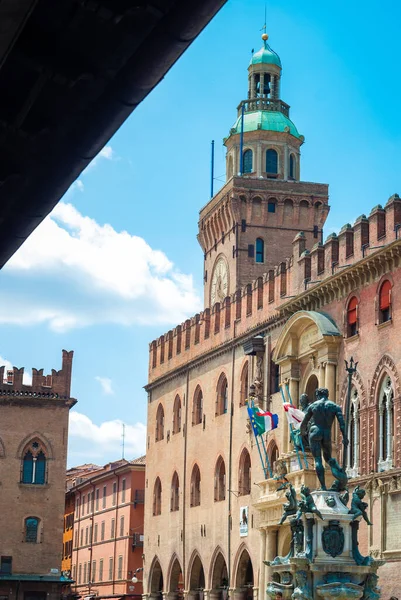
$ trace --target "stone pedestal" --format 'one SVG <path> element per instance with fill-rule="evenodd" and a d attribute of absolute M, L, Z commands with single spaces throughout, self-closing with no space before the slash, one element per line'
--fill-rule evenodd
<path fill-rule="evenodd" d="M 380 594 L 377 584 L 377 568 L 384 563 L 363 556 L 359 553 L 357 537 L 359 524 L 344 503 L 341 493 L 332 491 L 314 491 L 312 495 L 316 508 L 321 513 L 322 519 L 314 512 L 304 514 L 297 520 L 294 516 L 290 521 L 292 533 L 291 553 L 285 557 L 277 557 L 270 562 L 271 572 L 271 579 L 266 588 L 267 597 L 273 600 L 277 592 L 281 592 L 285 600 L 342 600 L 368 598 L 372 600 L 379 600 Z"/>

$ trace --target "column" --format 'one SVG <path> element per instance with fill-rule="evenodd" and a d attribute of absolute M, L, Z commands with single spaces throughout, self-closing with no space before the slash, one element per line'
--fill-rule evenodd
<path fill-rule="evenodd" d="M 277 542 L 278 528 L 268 528 L 266 531 L 266 552 L 265 556 L 266 556 L 265 560 L 272 561 L 276 558 L 277 554 Z M 271 578 L 271 568 L 267 568 L 265 571 L 265 583 L 263 591 L 265 595 L 266 587 Z"/>
<path fill-rule="evenodd" d="M 257 176 L 260 177 L 261 175 L 261 148 L 260 143 L 258 143 L 255 149 L 255 166 L 253 170 L 255 171 Z"/>
<path fill-rule="evenodd" d="M 336 403 L 336 363 L 332 361 L 327 361 L 326 365 L 325 382 L 325 386 L 329 392 L 329 399 Z"/>
<path fill-rule="evenodd" d="M 356 403 L 354 406 L 354 463 L 352 466 L 354 471 L 353 475 L 358 477 L 359 473 L 359 437 L 360 433 L 359 428 L 359 407 Z"/>
<path fill-rule="evenodd" d="M 378 462 L 378 466 L 381 467 L 381 463 L 383 462 L 383 404 L 384 403 L 380 402 L 379 407 L 379 445 Z"/>
<path fill-rule="evenodd" d="M 266 584 L 265 576 L 266 572 L 266 566 L 263 562 L 266 558 L 266 529 L 262 528 L 260 530 L 260 557 L 259 561 L 260 563 L 260 567 L 259 574 L 260 572 L 259 583 L 259 600 L 264 600 Z"/>
<path fill-rule="evenodd" d="M 260 76 L 260 91 L 259 96 L 262 98 L 264 98 L 264 73 L 261 73 Z M 264 108 L 263 107 L 263 100 L 260 105 L 260 109 Z"/>
<path fill-rule="evenodd" d="M 325 386 L 325 363 L 321 362 L 320 361 L 319 368 L 319 386 L 320 388 L 324 388 Z"/>
<path fill-rule="evenodd" d="M 284 151 L 283 155 L 284 157 L 284 161 L 283 178 L 286 180 L 288 180 L 289 170 L 289 150 L 287 144 L 284 147 Z"/>
<path fill-rule="evenodd" d="M 391 394 L 387 394 L 386 402 L 387 416 L 386 414 L 387 420 L 387 428 L 386 451 L 386 455 L 387 453 L 386 460 L 387 464 L 386 468 L 388 469 L 392 468 L 392 447 L 393 417 L 393 410 Z"/>

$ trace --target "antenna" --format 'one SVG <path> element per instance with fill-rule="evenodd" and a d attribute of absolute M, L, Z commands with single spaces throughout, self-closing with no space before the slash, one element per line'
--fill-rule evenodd
<path fill-rule="evenodd" d="M 214 140 L 212 140 L 211 145 L 211 196 L 209 197 L 213 198 L 214 192 Z"/>
<path fill-rule="evenodd" d="M 125 457 L 125 425 L 126 424 L 122 423 L 122 459 L 126 458 Z"/>

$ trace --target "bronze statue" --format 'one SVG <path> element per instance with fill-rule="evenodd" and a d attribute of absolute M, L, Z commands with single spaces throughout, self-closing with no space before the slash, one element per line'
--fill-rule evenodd
<path fill-rule="evenodd" d="M 309 445 L 309 441 L 308 437 L 310 428 L 312 425 L 313 421 L 310 421 L 305 434 L 303 436 L 299 429 L 293 431 L 295 445 L 296 445 L 299 450 L 303 450 L 310 451 Z M 299 405 L 301 410 L 305 413 L 307 408 L 310 403 L 309 397 L 306 393 L 302 393 L 299 399 Z"/>
<path fill-rule="evenodd" d="M 362 501 L 366 493 L 364 489 L 363 489 L 358 486 L 357 485 L 352 495 L 351 506 L 350 511 L 349 509 L 349 514 L 353 514 L 353 518 L 352 521 L 359 517 L 363 517 L 363 518 L 368 525 L 372 525 L 367 515 L 366 510 L 368 506 L 368 503 Z"/>
<path fill-rule="evenodd" d="M 301 499 L 298 503 L 298 512 L 295 518 L 300 520 L 302 513 L 313 513 L 317 515 L 321 520 L 324 520 L 322 515 L 319 510 L 316 506 L 313 498 L 308 487 L 302 484 L 300 491 Z"/>
<path fill-rule="evenodd" d="M 308 433 L 308 424 L 313 419 L 308 435 L 309 445 L 314 458 L 316 471 L 322 490 L 326 490 L 325 475 L 322 459 L 322 453 L 326 463 L 328 463 L 333 471 L 334 463 L 332 459 L 332 447 L 331 430 L 333 422 L 337 418 L 343 438 L 343 443 L 345 447 L 348 445 L 348 439 L 346 434 L 344 418 L 340 407 L 328 399 L 328 390 L 323 388 L 316 389 L 316 400 L 307 407 L 304 418 L 301 425 L 300 432 L 303 437 Z"/>
<path fill-rule="evenodd" d="M 296 493 L 295 488 L 290 483 L 285 495 L 287 499 L 289 501 L 283 504 L 283 514 L 279 523 L 280 526 L 286 519 L 288 517 L 296 514 L 297 510 L 297 506 Z"/>

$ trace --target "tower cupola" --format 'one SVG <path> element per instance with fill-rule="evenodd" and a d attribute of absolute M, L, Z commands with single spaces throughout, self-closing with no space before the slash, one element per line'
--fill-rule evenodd
<path fill-rule="evenodd" d="M 280 99 L 282 67 L 280 56 L 267 44 L 268 34 L 262 33 L 263 44 L 260 50 L 253 54 L 248 69 L 248 96 L 246 100 L 241 101 L 237 109 L 237 119 L 224 142 L 227 148 L 227 179 L 237 174 L 252 177 L 300 181 L 300 147 L 305 140 L 290 118 L 290 106 Z"/>

